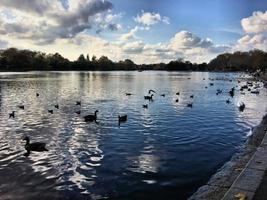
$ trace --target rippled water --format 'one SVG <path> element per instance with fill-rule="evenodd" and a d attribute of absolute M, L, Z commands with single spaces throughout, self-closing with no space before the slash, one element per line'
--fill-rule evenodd
<path fill-rule="evenodd" d="M 229 105 L 225 102 L 230 96 L 225 92 L 237 85 L 241 85 L 247 81 L 242 74 L 163 72 L 150 72 L 90 72 L 86 73 L 68 72 L 63 73 L 51 72 L 9 73 L 0 73 L 0 178 L 0 199 L 104 199 L 185 199 L 209 179 L 211 175 L 230 159 L 233 154 L 242 148 L 251 128 L 259 123 L 266 110 L 266 103 L 267 91 L 261 87 L 259 95 L 247 93 L 243 95 L 237 92 Z M 48 152 L 32 152 L 28 158 L 24 156 L 25 151 L 22 139 L 26 135 L 30 137 L 32 141 L 43 141 L 47 143 Z M 99 124 L 84 122 L 82 116 L 93 113 L 97 108 L 99 112 L 98 118 Z M 148 109 L 143 109 L 142 105 L 146 103 L 143 96 L 147 94 L 149 89 L 156 90 L 154 101 L 149 103 Z M 128 122 L 118 126 L 118 114 L 128 114 Z M 237 104 L 242 101 L 247 105 L 243 113 L 238 111 Z M 8 119 L 8 114 L 16 109 L 16 119 Z M 180 92 L 179 103 L 176 103 L 176 92 Z M 217 96 L 216 89 L 223 89 L 223 93 Z M 129 97 L 125 96 L 125 92 L 130 92 L 135 95 Z M 48 113 L 46 109 L 54 109 L 54 115 Z M 193 108 L 186 107 L 188 102 L 193 102 Z M 80 99 L 82 103 L 81 108 L 75 105 Z M 20 110 L 17 105 L 24 105 L 26 110 Z M 81 109 L 81 117 L 74 112 Z M 53 107 L 56 103 L 60 104 L 58 110 Z M 36 92 L 40 93 L 40 97 L 36 98 Z M 166 97 L 160 97 L 162 93 L 166 93 Z M 215 86 L 208 86 L 211 81 Z M 241 80 L 241 84 L 237 84 L 237 80 Z M 192 100 L 189 95 L 195 95 Z M 214 81 L 208 79 L 214 77 Z"/>

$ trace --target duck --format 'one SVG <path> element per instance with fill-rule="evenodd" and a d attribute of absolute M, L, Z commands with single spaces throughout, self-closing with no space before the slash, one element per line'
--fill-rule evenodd
<path fill-rule="evenodd" d="M 151 89 L 147 92 L 150 94 L 152 93 L 150 92 L 156 93 L 154 90 Z"/>
<path fill-rule="evenodd" d="M 51 114 L 53 114 L 53 110 L 49 110 L 47 111 Z"/>
<path fill-rule="evenodd" d="M 79 111 L 74 112 L 78 115 L 82 114 L 81 113 L 80 109 Z"/>
<path fill-rule="evenodd" d="M 245 108 L 245 105 L 242 101 L 241 104 L 239 106 L 239 111 L 242 112 L 243 112 Z"/>
<path fill-rule="evenodd" d="M 100 111 L 96 110 L 94 114 L 95 115 L 88 115 L 84 116 L 84 120 L 87 122 L 92 122 L 97 120 L 97 113 Z"/>
<path fill-rule="evenodd" d="M 9 118 L 15 118 L 15 111 L 12 111 L 12 113 L 9 113 Z"/>
<path fill-rule="evenodd" d="M 209 87 L 205 86 L 205 90 L 206 89 Z"/>
<path fill-rule="evenodd" d="M 39 93 L 36 93 L 36 97 L 39 97 Z"/>
<path fill-rule="evenodd" d="M 161 94 L 162 97 L 165 97 L 165 94 Z"/>
<path fill-rule="evenodd" d="M 175 102 L 178 103 L 179 101 L 179 99 L 176 99 Z"/>
<path fill-rule="evenodd" d="M 180 92 L 177 92 L 176 95 L 180 95 Z"/>
<path fill-rule="evenodd" d="M 120 126 L 120 123 L 126 122 L 127 120 L 127 115 L 124 115 L 120 116 L 119 114 L 118 118 L 119 124 Z"/>
<path fill-rule="evenodd" d="M 235 88 L 232 88 L 229 92 L 230 96 L 233 97 L 234 95 Z"/>
<path fill-rule="evenodd" d="M 147 100 L 152 101 L 153 99 L 153 94 L 150 95 L 152 96 L 144 96 L 144 99 Z"/>
<path fill-rule="evenodd" d="M 39 142 L 31 143 L 30 144 L 30 139 L 27 135 L 23 140 L 27 141 L 26 142 L 25 147 L 25 149 L 29 155 L 30 153 L 30 151 L 35 151 L 39 152 L 48 151 L 48 149 L 46 149 L 46 143 Z"/>
<path fill-rule="evenodd" d="M 57 103 L 55 106 L 56 109 L 59 109 L 59 105 Z"/>
<path fill-rule="evenodd" d="M 213 86 L 214 84 L 215 83 L 210 83 L 210 86 Z"/>
<path fill-rule="evenodd" d="M 226 101 L 227 104 L 230 104 L 230 100 L 228 98 Z"/>
<path fill-rule="evenodd" d="M 81 101 L 76 101 L 76 105 L 81 106 Z"/>
<path fill-rule="evenodd" d="M 25 106 L 24 108 L 24 105 L 20 105 L 19 107 L 18 105 L 18 108 L 24 110 Z"/>
<path fill-rule="evenodd" d="M 193 103 L 189 103 L 188 102 L 187 107 L 191 107 L 192 108 L 193 107 Z"/>
<path fill-rule="evenodd" d="M 130 96 L 134 94 L 128 93 L 126 93 L 126 96 Z"/>
<path fill-rule="evenodd" d="M 144 104 L 146 105 L 143 105 L 143 108 L 147 109 L 148 108 L 148 104 Z"/>
<path fill-rule="evenodd" d="M 190 98 L 194 98 L 194 95 L 191 95 Z"/>

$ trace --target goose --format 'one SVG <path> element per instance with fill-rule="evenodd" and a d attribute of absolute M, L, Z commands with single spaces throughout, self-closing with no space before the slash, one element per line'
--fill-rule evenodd
<path fill-rule="evenodd" d="M 239 111 L 242 112 L 243 112 L 245 108 L 245 105 L 242 101 L 241 104 L 239 106 Z"/>
<path fill-rule="evenodd" d="M 53 110 L 49 110 L 47 111 L 51 114 L 53 114 Z"/>
<path fill-rule="evenodd" d="M 191 95 L 190 98 L 194 98 L 194 95 Z"/>
<path fill-rule="evenodd" d="M 76 105 L 82 106 L 81 105 L 81 101 L 76 101 Z"/>
<path fill-rule="evenodd" d="M 162 97 L 165 97 L 165 94 L 161 94 Z"/>
<path fill-rule="evenodd" d="M 82 114 L 81 113 L 80 109 L 79 111 L 74 112 L 78 115 Z"/>
<path fill-rule="evenodd" d="M 179 99 L 176 99 L 175 102 L 178 103 L 179 101 Z"/>
<path fill-rule="evenodd" d="M 180 95 L 180 92 L 177 92 L 176 95 Z"/>
<path fill-rule="evenodd" d="M 39 97 L 39 93 L 36 93 L 36 97 Z"/>
<path fill-rule="evenodd" d="M 9 118 L 12 118 L 10 117 L 15 118 L 15 111 L 12 111 L 12 113 L 9 113 Z"/>
<path fill-rule="evenodd" d="M 38 151 L 36 152 L 49 151 L 46 148 L 46 144 L 44 143 L 39 142 L 31 143 L 30 144 L 30 139 L 27 135 L 23 140 L 27 141 L 26 142 L 25 147 L 25 151 L 26 149 L 28 156 L 30 153 L 30 151 Z"/>
<path fill-rule="evenodd" d="M 134 94 L 128 93 L 126 93 L 126 96 L 130 96 Z"/>
<path fill-rule="evenodd" d="M 59 109 L 59 105 L 57 103 L 55 106 L 56 109 Z"/>
<path fill-rule="evenodd" d="M 151 94 L 151 92 L 156 93 L 154 90 L 150 89 L 148 93 Z"/>
<path fill-rule="evenodd" d="M 152 101 L 153 99 L 153 94 L 150 95 L 152 96 L 144 96 L 144 99 L 147 100 Z"/>
<path fill-rule="evenodd" d="M 143 108 L 147 109 L 148 108 L 148 104 L 144 104 L 146 105 L 143 105 Z"/>
<path fill-rule="evenodd" d="M 24 105 L 20 105 L 19 107 L 18 105 L 18 108 L 24 110 Z"/>
<path fill-rule="evenodd" d="M 189 103 L 188 102 L 187 107 L 191 107 L 192 108 L 193 107 L 193 103 Z"/>
<path fill-rule="evenodd" d="M 84 116 L 84 120 L 87 122 L 90 122 L 98 120 L 97 119 L 97 113 L 100 111 L 96 110 L 94 114 L 95 115 L 88 115 Z"/>
<path fill-rule="evenodd" d="M 127 120 L 127 115 L 119 116 L 121 115 L 118 116 L 119 124 L 123 122 L 126 122 Z"/>
<path fill-rule="evenodd" d="M 230 100 L 228 98 L 226 101 L 227 104 L 230 104 Z"/>

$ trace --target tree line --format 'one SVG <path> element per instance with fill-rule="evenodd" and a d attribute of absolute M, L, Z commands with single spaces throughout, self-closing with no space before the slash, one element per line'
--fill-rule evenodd
<path fill-rule="evenodd" d="M 82 53 L 75 61 L 71 61 L 57 53 L 53 54 L 46 54 L 42 52 L 26 50 L 21 50 L 14 48 L 8 48 L 10 49 L 0 50 L 0 71 L 23 71 L 46 70 L 156 70 L 179 71 L 254 71 L 257 69 L 265 70 L 267 67 L 267 52 L 259 50 L 254 50 L 247 52 L 224 53 L 219 55 L 208 63 L 195 64 L 180 58 L 169 63 L 145 64 L 138 65 L 129 59 L 117 62 L 114 62 L 104 55 L 99 58 L 93 55 L 90 59 L 88 53 L 85 57 Z"/>

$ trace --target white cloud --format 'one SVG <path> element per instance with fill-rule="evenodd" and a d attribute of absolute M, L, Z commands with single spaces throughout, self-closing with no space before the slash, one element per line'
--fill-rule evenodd
<path fill-rule="evenodd" d="M 149 12 L 144 12 L 143 10 L 141 15 L 138 14 L 138 15 L 133 19 L 137 22 L 141 24 L 146 26 L 150 26 L 156 24 L 160 22 L 163 22 L 167 24 L 170 24 L 170 22 L 169 18 L 164 16 L 163 18 L 159 13 Z"/>
<path fill-rule="evenodd" d="M 234 47 L 233 50 L 236 51 L 236 50 L 241 51 L 247 51 L 255 49 L 258 49 L 266 51 L 267 49 L 267 37 L 265 35 L 261 34 L 257 34 L 255 35 L 246 35 L 239 39 L 237 43 Z"/>
<path fill-rule="evenodd" d="M 243 28 L 246 33 L 256 33 L 267 32 L 267 10 L 266 12 L 262 12 L 259 11 L 255 12 L 254 11 L 253 15 L 247 18 L 243 18 L 241 21 L 241 24 Z"/>

